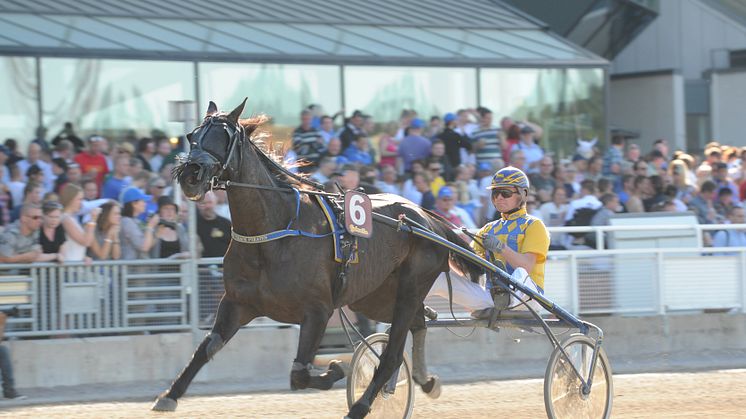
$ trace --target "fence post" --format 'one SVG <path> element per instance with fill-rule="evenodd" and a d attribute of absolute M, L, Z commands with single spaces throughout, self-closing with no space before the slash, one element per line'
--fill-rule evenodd
<path fill-rule="evenodd" d="M 664 271 L 663 254 L 660 250 L 656 250 L 657 276 L 657 290 L 658 304 L 657 311 L 660 316 L 665 314 Z"/>
<path fill-rule="evenodd" d="M 187 291 L 189 303 L 189 317 L 193 341 L 196 343 L 201 340 L 199 325 L 200 321 L 199 315 L 200 311 L 199 290 L 199 283 L 198 260 L 193 256 L 188 263 L 181 266 L 186 267 L 186 272 L 189 279 L 187 282 Z"/>
<path fill-rule="evenodd" d="M 572 314 L 579 315 L 579 295 L 578 278 L 577 259 L 575 254 L 571 254 L 570 257 L 570 292 L 572 300 L 570 309 Z"/>
<path fill-rule="evenodd" d="M 739 252 L 740 258 L 740 268 L 739 282 L 741 294 L 741 312 L 746 314 L 746 251 L 742 250 Z"/>

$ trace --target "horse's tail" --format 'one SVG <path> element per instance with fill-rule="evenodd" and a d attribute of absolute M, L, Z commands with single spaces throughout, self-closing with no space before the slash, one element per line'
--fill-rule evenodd
<path fill-rule="evenodd" d="M 469 276 L 472 282 L 479 283 L 479 276 L 483 273 L 483 268 L 477 265 L 473 262 L 455 252 L 451 251 L 449 258 L 449 265 L 452 270 L 463 276 Z M 454 226 L 437 215 L 427 211 L 433 224 L 437 225 L 437 233 L 452 243 L 470 250 L 469 244 L 459 235 L 453 230 Z"/>

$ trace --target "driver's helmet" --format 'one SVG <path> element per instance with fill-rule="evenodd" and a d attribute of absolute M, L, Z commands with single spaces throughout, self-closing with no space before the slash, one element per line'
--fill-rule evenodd
<path fill-rule="evenodd" d="M 508 166 L 496 172 L 493 177 L 490 185 L 486 189 L 509 188 L 516 188 L 525 190 L 529 190 L 529 180 L 525 173 L 521 170 L 512 166 Z"/>

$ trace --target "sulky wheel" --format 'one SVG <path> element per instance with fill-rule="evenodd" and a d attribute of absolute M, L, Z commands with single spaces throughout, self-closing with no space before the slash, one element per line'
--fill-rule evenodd
<path fill-rule="evenodd" d="M 568 356 L 566 357 L 557 346 L 551 354 L 545 376 L 544 389 L 544 396 L 547 415 L 551 419 L 578 419 L 582 418 L 593 419 L 609 418 L 612 410 L 613 388 L 611 367 L 605 352 L 601 347 L 594 373 L 590 394 L 583 394 L 581 381 L 573 370 L 570 364 L 574 365 L 578 372 L 587 380 L 593 357 L 594 341 L 583 335 L 573 335 L 561 344 Z"/>
<path fill-rule="evenodd" d="M 402 364 L 399 369 L 393 392 L 387 391 L 387 383 L 372 403 L 368 418 L 383 418 L 387 419 L 410 418 L 414 407 L 414 384 L 411 371 L 411 363 L 405 350 Z M 379 358 L 361 341 L 357 346 L 352 357 L 349 375 L 347 381 L 347 399 L 349 409 L 361 397 L 371 382 L 376 368 L 379 364 Z M 369 336 L 366 340 L 376 353 L 380 356 L 388 343 L 388 333 L 377 333 Z"/>

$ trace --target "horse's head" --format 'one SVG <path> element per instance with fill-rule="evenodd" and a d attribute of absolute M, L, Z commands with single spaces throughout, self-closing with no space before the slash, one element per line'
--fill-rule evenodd
<path fill-rule="evenodd" d="M 190 200 L 197 201 L 202 199 L 206 192 L 210 190 L 215 180 L 227 180 L 237 167 L 237 160 L 240 153 L 240 147 L 246 138 L 246 134 L 238 119 L 244 109 L 246 99 L 230 113 L 219 113 L 216 104 L 210 101 L 203 123 L 186 136 L 192 147 L 187 158 L 175 168 L 175 177 L 179 182 L 184 193 Z"/>

